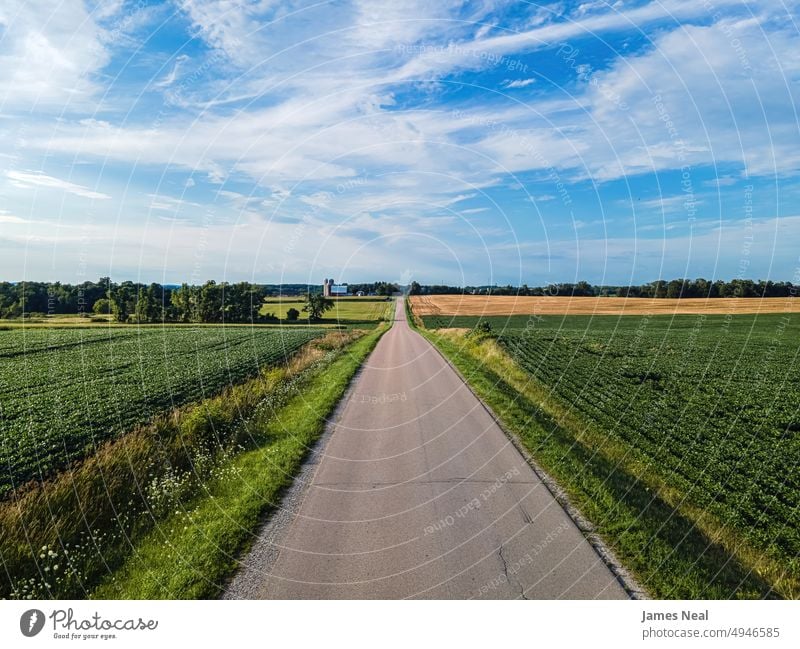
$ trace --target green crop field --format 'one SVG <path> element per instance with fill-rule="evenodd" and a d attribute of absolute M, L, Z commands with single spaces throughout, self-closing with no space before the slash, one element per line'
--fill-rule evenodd
<path fill-rule="evenodd" d="M 325 313 L 322 322 L 326 324 L 334 323 L 346 325 L 351 324 L 376 324 L 381 321 L 387 319 L 392 312 L 393 302 L 383 297 L 370 297 L 355 297 L 333 298 L 334 307 Z M 272 313 L 280 319 L 286 318 L 287 309 L 294 308 L 301 312 L 301 319 L 305 315 L 302 311 L 304 301 L 293 298 L 269 298 L 261 309 L 261 314 Z"/>
<path fill-rule="evenodd" d="M 170 408 L 211 395 L 258 372 L 260 368 L 278 362 L 325 330 L 304 327 L 270 328 L 186 327 L 161 328 L 47 329 L 0 331 L 0 494 L 32 478 L 43 477 L 94 451 L 97 445 Z"/>
<path fill-rule="evenodd" d="M 582 423 L 576 428 L 575 449 L 585 446 L 589 429 L 620 448 L 622 461 L 635 460 L 645 467 L 645 476 L 658 476 L 677 504 L 699 524 L 710 514 L 717 522 L 717 536 L 742 553 L 770 557 L 780 573 L 766 577 L 779 591 L 796 597 L 800 571 L 800 316 L 795 314 L 753 316 L 561 316 L 423 317 L 426 327 L 470 328 L 481 320 L 491 324 L 491 334 L 525 372 L 545 403 L 556 403 L 559 422 L 574 415 Z M 717 596 L 726 591 L 681 590 L 680 582 L 694 569 L 687 557 L 686 574 L 663 577 L 670 572 L 661 565 L 659 592 L 664 597 L 678 593 Z M 633 515 L 624 523 L 632 525 L 628 530 L 609 527 L 610 536 L 633 548 L 636 523 Z M 612 493 L 613 470 L 604 478 L 606 493 Z M 660 565 L 654 561 L 645 567 L 656 575 Z M 586 467 L 596 460 L 585 454 Z M 545 450 L 547 439 L 535 443 Z M 678 557 L 688 551 L 674 547 Z M 623 503 L 629 497 L 616 490 Z M 660 534 L 655 527 L 646 533 Z"/>

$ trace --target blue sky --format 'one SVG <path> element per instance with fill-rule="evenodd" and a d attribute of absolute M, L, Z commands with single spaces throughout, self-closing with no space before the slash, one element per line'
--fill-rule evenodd
<path fill-rule="evenodd" d="M 75 282 L 100 277 L 167 282 L 216 280 L 274 282 L 394 280 L 467 284 L 577 281 L 622 284 L 677 277 L 800 279 L 800 123 L 797 110 L 800 46 L 795 3 L 735 0 L 571 3 L 414 1 L 286 2 L 179 1 L 170 3 L 10 0 L 0 6 L 0 278 Z"/>

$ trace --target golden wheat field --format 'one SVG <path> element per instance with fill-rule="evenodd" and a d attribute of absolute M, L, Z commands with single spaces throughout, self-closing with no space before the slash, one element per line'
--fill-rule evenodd
<path fill-rule="evenodd" d="M 436 295 L 432 296 L 414 296 L 410 298 L 414 313 L 419 316 L 452 315 L 464 316 L 497 315 L 610 315 L 732 314 L 777 313 L 800 312 L 800 299 L 788 298 L 690 298 L 675 299 L 657 298 L 581 297 L 453 295 Z"/>

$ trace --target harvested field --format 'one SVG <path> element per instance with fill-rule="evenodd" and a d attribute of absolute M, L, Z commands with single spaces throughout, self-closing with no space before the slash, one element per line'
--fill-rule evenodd
<path fill-rule="evenodd" d="M 601 297 L 484 296 L 480 295 L 437 295 L 433 296 L 414 296 L 410 298 L 414 313 L 418 316 L 451 316 L 534 315 L 660 315 L 683 314 L 747 314 L 800 312 L 800 299 L 786 298 L 698 298 L 669 299 Z"/>

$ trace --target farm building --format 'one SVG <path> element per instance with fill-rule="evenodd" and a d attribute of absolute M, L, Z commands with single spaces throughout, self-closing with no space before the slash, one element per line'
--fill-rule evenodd
<path fill-rule="evenodd" d="M 337 285 L 332 278 L 330 279 L 326 278 L 323 282 L 323 295 L 326 297 L 332 297 L 349 296 L 348 284 L 343 284 Z"/>

